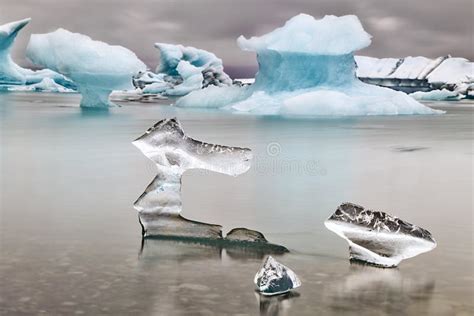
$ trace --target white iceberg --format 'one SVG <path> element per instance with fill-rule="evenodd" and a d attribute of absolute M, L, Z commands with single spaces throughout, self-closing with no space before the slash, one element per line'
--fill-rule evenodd
<path fill-rule="evenodd" d="M 144 93 L 150 93 L 161 94 L 165 96 L 183 96 L 195 90 L 199 90 L 209 86 L 228 86 L 232 84 L 232 80 L 224 71 L 222 60 L 212 53 L 204 50 L 186 46 L 161 43 L 155 43 L 155 47 L 160 50 L 160 62 L 156 70 L 156 74 L 149 72 L 142 73 L 134 79 L 134 84 L 137 88 L 141 88 Z"/>
<path fill-rule="evenodd" d="M 24 28 L 31 20 L 30 18 L 25 19 L 5 24 L 0 26 L 0 86 L 7 86 L 7 90 L 15 90 L 16 86 L 36 84 L 42 81 L 43 79 L 48 78 L 65 87 L 70 88 L 74 87 L 74 84 L 69 80 L 60 74 L 47 69 L 35 71 L 21 67 L 13 61 L 10 54 L 11 48 L 20 30 Z"/>
<path fill-rule="evenodd" d="M 343 203 L 325 222 L 325 226 L 339 236 L 343 238 L 349 243 L 350 259 L 364 262 L 378 266 L 385 267 L 395 267 L 403 260 L 430 251 L 436 247 L 436 242 L 429 231 L 409 223 L 389 214 L 379 211 L 368 210 L 361 206 L 350 203 Z"/>
<path fill-rule="evenodd" d="M 81 107 L 107 107 L 111 105 L 108 98 L 112 90 L 128 89 L 132 88 L 132 77 L 140 71 L 146 71 L 146 65 L 131 51 L 121 46 L 113 46 L 100 41 L 96 41 L 85 35 L 70 32 L 63 29 L 59 29 L 54 32 L 45 34 L 33 34 L 27 48 L 27 57 L 34 63 L 56 71 L 71 79 L 77 84 L 79 92 L 82 94 Z"/>
<path fill-rule="evenodd" d="M 46 77 L 41 82 L 33 84 L 27 85 L 16 86 L 14 85 L 8 87 L 8 91 L 21 91 L 42 92 L 66 93 L 73 93 L 77 91 L 70 89 L 69 89 L 61 85 L 56 83 L 53 79 Z"/>
<path fill-rule="evenodd" d="M 268 256 L 260 270 L 256 274 L 254 278 L 254 283 L 258 291 L 263 295 L 268 296 L 286 293 L 295 288 L 301 286 L 301 282 L 297 275 L 292 270 L 276 261 L 272 256 Z"/>
<path fill-rule="evenodd" d="M 463 95 L 455 91 L 451 91 L 446 89 L 442 89 L 440 90 L 432 90 L 427 92 L 419 91 L 410 94 L 410 96 L 417 100 L 430 101 L 454 101 L 459 100 L 463 98 Z"/>
<path fill-rule="evenodd" d="M 245 38 L 239 36 L 238 43 L 243 50 L 256 52 L 259 66 L 259 70 L 255 79 L 255 83 L 249 86 L 216 88 L 212 87 L 190 93 L 177 101 L 176 105 L 183 107 L 211 107 L 227 109 L 233 111 L 268 115 L 303 116 L 334 115 L 387 115 L 410 114 L 431 114 L 443 112 L 430 109 L 401 92 L 366 84 L 357 79 L 353 52 L 371 44 L 370 34 L 366 33 L 357 17 L 352 15 L 339 17 L 327 16 L 320 20 L 316 20 L 312 16 L 300 14 L 287 21 L 284 26 L 260 37 Z"/>

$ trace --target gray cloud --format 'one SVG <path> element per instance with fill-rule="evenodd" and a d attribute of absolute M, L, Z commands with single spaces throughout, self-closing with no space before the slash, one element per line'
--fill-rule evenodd
<path fill-rule="evenodd" d="M 59 27 L 89 35 L 93 38 L 113 44 L 122 45 L 132 50 L 153 69 L 158 61 L 157 51 L 153 47 L 154 42 L 180 43 L 209 50 L 222 58 L 229 72 L 237 77 L 251 74 L 256 69 L 255 56 L 238 48 L 235 41 L 239 35 L 249 36 L 262 34 L 282 25 L 289 18 L 302 12 L 318 17 L 328 14 L 340 15 L 349 14 L 358 15 L 367 31 L 374 36 L 372 45 L 358 53 L 378 57 L 424 56 L 433 57 L 449 54 L 474 59 L 473 30 L 473 2 L 469 0 L 436 1 L 432 0 L 400 0 L 396 1 L 368 0 L 351 1 L 347 0 L 266 0 L 184 0 L 180 1 L 162 0 L 24 0 L 18 1 L 0 0 L 0 24 L 32 16 L 32 22 L 20 33 L 13 51 L 13 57 L 21 65 L 30 65 L 24 56 L 26 44 L 31 33 L 40 33 L 52 31 Z"/>

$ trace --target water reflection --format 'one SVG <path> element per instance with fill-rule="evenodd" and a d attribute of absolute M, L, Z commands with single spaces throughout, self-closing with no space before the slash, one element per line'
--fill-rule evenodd
<path fill-rule="evenodd" d="M 140 248 L 140 260 L 150 260 L 171 259 L 180 261 L 206 259 L 206 260 L 214 258 L 219 260 L 224 255 L 233 260 L 245 260 L 252 259 L 261 260 L 267 255 L 281 255 L 289 251 L 285 247 L 273 244 L 237 242 L 231 242 L 224 240 L 219 240 L 192 238 L 164 237 L 143 238 Z"/>
<path fill-rule="evenodd" d="M 350 268 L 350 273 L 341 281 L 334 284 L 329 287 L 329 308 L 338 314 L 347 311 L 359 310 L 363 315 L 365 310 L 370 314 L 378 314 L 383 313 L 392 314 L 411 314 L 416 311 L 425 312 L 429 309 L 430 302 L 435 288 L 435 284 L 434 280 L 421 278 L 413 279 L 405 276 L 397 269 L 383 269 L 357 263 L 351 263 Z"/>
<path fill-rule="evenodd" d="M 260 308 L 260 316 L 278 316 L 293 315 L 290 311 L 293 301 L 301 295 L 295 291 L 291 291 L 284 295 L 272 296 L 271 297 L 262 295 L 258 293 L 255 293 L 256 298 Z"/>

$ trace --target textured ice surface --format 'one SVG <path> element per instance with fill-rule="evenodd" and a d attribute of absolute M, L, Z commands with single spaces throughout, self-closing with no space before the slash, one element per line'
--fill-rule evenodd
<path fill-rule="evenodd" d="M 132 143 L 157 165 L 158 174 L 135 203 L 134 206 L 138 213 L 144 236 L 177 236 L 203 238 L 222 238 L 221 226 L 208 224 L 187 220 L 180 216 L 182 207 L 181 196 L 181 178 L 184 172 L 190 169 L 202 169 L 234 176 L 244 173 L 249 169 L 252 156 L 250 149 L 224 146 L 206 143 L 192 139 L 185 135 L 177 119 L 165 119 L 157 123 Z"/>
<path fill-rule="evenodd" d="M 146 66 L 136 56 L 132 51 L 120 46 L 113 46 L 103 42 L 93 40 L 88 36 L 76 33 L 72 33 L 63 29 L 59 29 L 54 32 L 45 34 L 33 34 L 27 48 L 27 57 L 34 63 L 48 68 L 58 72 L 73 80 L 82 96 L 81 107 L 107 107 L 112 104 L 107 100 L 112 90 L 127 89 L 132 88 L 132 77 L 140 71 L 146 71 Z"/>
<path fill-rule="evenodd" d="M 228 86 L 232 84 L 232 80 L 224 71 L 222 60 L 210 52 L 192 47 L 162 43 L 156 43 L 155 47 L 160 50 L 160 62 L 156 70 L 156 74 L 149 72 L 144 73 L 134 79 L 135 86 L 141 88 L 144 93 L 150 93 L 161 94 L 167 96 L 183 96 L 194 90 L 199 90 L 205 87 L 212 86 Z"/>
<path fill-rule="evenodd" d="M 263 234 L 257 231 L 252 230 L 245 228 L 234 228 L 227 234 L 225 239 L 229 241 L 237 241 L 258 242 L 262 242 L 266 243 L 267 241 Z"/>
<path fill-rule="evenodd" d="M 272 256 L 268 256 L 260 270 L 257 273 L 254 278 L 254 282 L 259 292 L 264 295 L 275 295 L 284 293 L 288 292 L 293 289 L 301 286 L 301 282 L 296 274 L 290 269 L 276 261 Z"/>
<path fill-rule="evenodd" d="M 12 59 L 10 53 L 11 48 L 19 31 L 25 27 L 29 23 L 31 18 L 25 19 L 5 24 L 0 26 L 0 85 L 4 85 L 14 89 L 13 85 L 26 85 L 40 83 L 43 79 L 48 78 L 66 87 L 74 87 L 73 83 L 60 74 L 47 69 L 35 71 L 23 68 L 16 64 Z"/>
<path fill-rule="evenodd" d="M 377 58 L 362 56 L 355 56 L 357 66 L 357 76 L 365 78 L 381 78 L 404 79 L 426 79 L 429 83 L 452 84 L 457 84 L 468 81 L 474 77 L 474 63 L 466 59 L 447 56 L 439 57 L 435 59 L 431 59 L 419 56 L 418 57 L 390 58 Z"/>
<path fill-rule="evenodd" d="M 395 267 L 403 260 L 431 250 L 436 247 L 436 242 L 428 231 L 384 212 L 368 210 L 358 205 L 350 203 L 344 203 L 338 207 L 335 213 L 324 222 L 327 228 L 348 241 L 350 254 L 350 259 L 357 260 L 384 267 Z"/>
<path fill-rule="evenodd" d="M 439 90 L 432 90 L 427 92 L 419 91 L 410 94 L 410 96 L 417 100 L 434 101 L 442 101 L 459 100 L 464 97 L 463 96 L 463 95 L 455 91 L 451 91 L 446 89 L 443 89 Z"/>
<path fill-rule="evenodd" d="M 319 21 L 303 13 L 287 21 L 285 25 L 265 35 L 248 39 L 240 37 L 237 42 L 242 49 L 256 52 L 259 68 L 255 81 L 251 86 L 218 88 L 212 87 L 190 93 L 177 101 L 177 106 L 188 107 L 212 107 L 247 113 L 270 115 L 301 116 L 340 115 L 387 115 L 410 114 L 432 114 L 441 112 L 430 109 L 401 92 L 366 84 L 357 79 L 353 51 L 366 47 L 370 44 L 370 35 L 364 31 L 357 17 L 353 16 L 345 16 L 341 17 L 327 16 Z"/>

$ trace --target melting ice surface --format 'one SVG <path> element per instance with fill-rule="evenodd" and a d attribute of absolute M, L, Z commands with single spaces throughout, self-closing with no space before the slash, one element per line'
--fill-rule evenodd
<path fill-rule="evenodd" d="M 206 143 L 187 137 L 176 119 L 165 119 L 157 123 L 132 143 L 146 156 L 155 163 L 158 169 L 158 174 L 148 186 L 145 191 L 133 205 L 139 214 L 139 219 L 143 229 L 143 236 L 173 236 L 203 238 L 222 238 L 221 226 L 192 221 L 185 219 L 180 215 L 182 207 L 181 194 L 181 178 L 184 172 L 191 169 L 203 169 L 235 176 L 246 172 L 250 167 L 252 156 L 250 149 L 224 146 Z"/>
<path fill-rule="evenodd" d="M 222 60 L 212 53 L 204 50 L 186 46 L 161 43 L 155 43 L 155 47 L 160 50 L 160 63 L 156 70 L 156 74 L 148 71 L 141 74 L 134 79 L 134 84 L 143 90 L 143 93 L 152 93 L 161 94 L 167 96 L 182 96 L 187 94 L 192 91 L 201 89 L 211 85 L 218 86 L 227 86 L 232 84 L 232 80 L 224 71 Z"/>
<path fill-rule="evenodd" d="M 10 90 L 14 88 L 11 86 L 36 84 L 47 78 L 65 87 L 74 87 L 73 83 L 60 74 L 47 69 L 35 71 L 23 68 L 16 64 L 12 59 L 10 53 L 11 48 L 19 32 L 29 23 L 31 18 L 25 19 L 5 24 L 0 26 L 0 85 L 7 85 Z"/>
<path fill-rule="evenodd" d="M 58 72 L 73 80 L 77 85 L 82 96 L 81 107 L 107 107 L 111 104 L 108 99 L 110 93 L 114 90 L 132 88 L 131 77 L 146 69 L 145 64 L 139 60 L 133 52 L 121 46 L 113 46 L 100 41 L 95 41 L 85 35 L 70 32 L 63 29 L 59 29 L 54 32 L 45 34 L 33 34 L 27 48 L 27 57 L 34 63 L 48 68 Z"/>
<path fill-rule="evenodd" d="M 362 206 L 350 203 L 344 203 L 338 207 L 335 213 L 324 222 L 327 228 L 348 241 L 350 254 L 350 259 L 357 260 L 384 267 L 395 267 L 403 260 L 431 250 L 436 247 L 436 242 L 428 231 L 383 212 L 364 209 Z"/>
<path fill-rule="evenodd" d="M 264 295 L 274 295 L 286 293 L 295 288 L 301 286 L 301 282 L 296 274 L 290 269 L 276 261 L 272 256 L 268 256 L 260 270 L 257 273 L 254 278 L 254 282 L 259 292 Z"/>
<path fill-rule="evenodd" d="M 368 46 L 371 42 L 370 35 L 366 33 L 357 17 L 352 15 L 339 17 L 327 16 L 320 20 L 316 20 L 312 16 L 301 14 L 292 18 L 282 27 L 260 37 L 254 37 L 247 39 L 242 36 L 238 38 L 238 44 L 243 50 L 256 52 L 259 68 L 254 85 L 242 87 L 211 87 L 191 93 L 177 101 L 177 105 L 184 107 L 211 107 L 260 114 L 272 114 L 292 116 L 333 115 L 386 115 L 409 114 L 432 114 L 441 112 L 428 108 L 401 92 L 366 84 L 357 79 L 355 62 L 353 52 Z"/>

